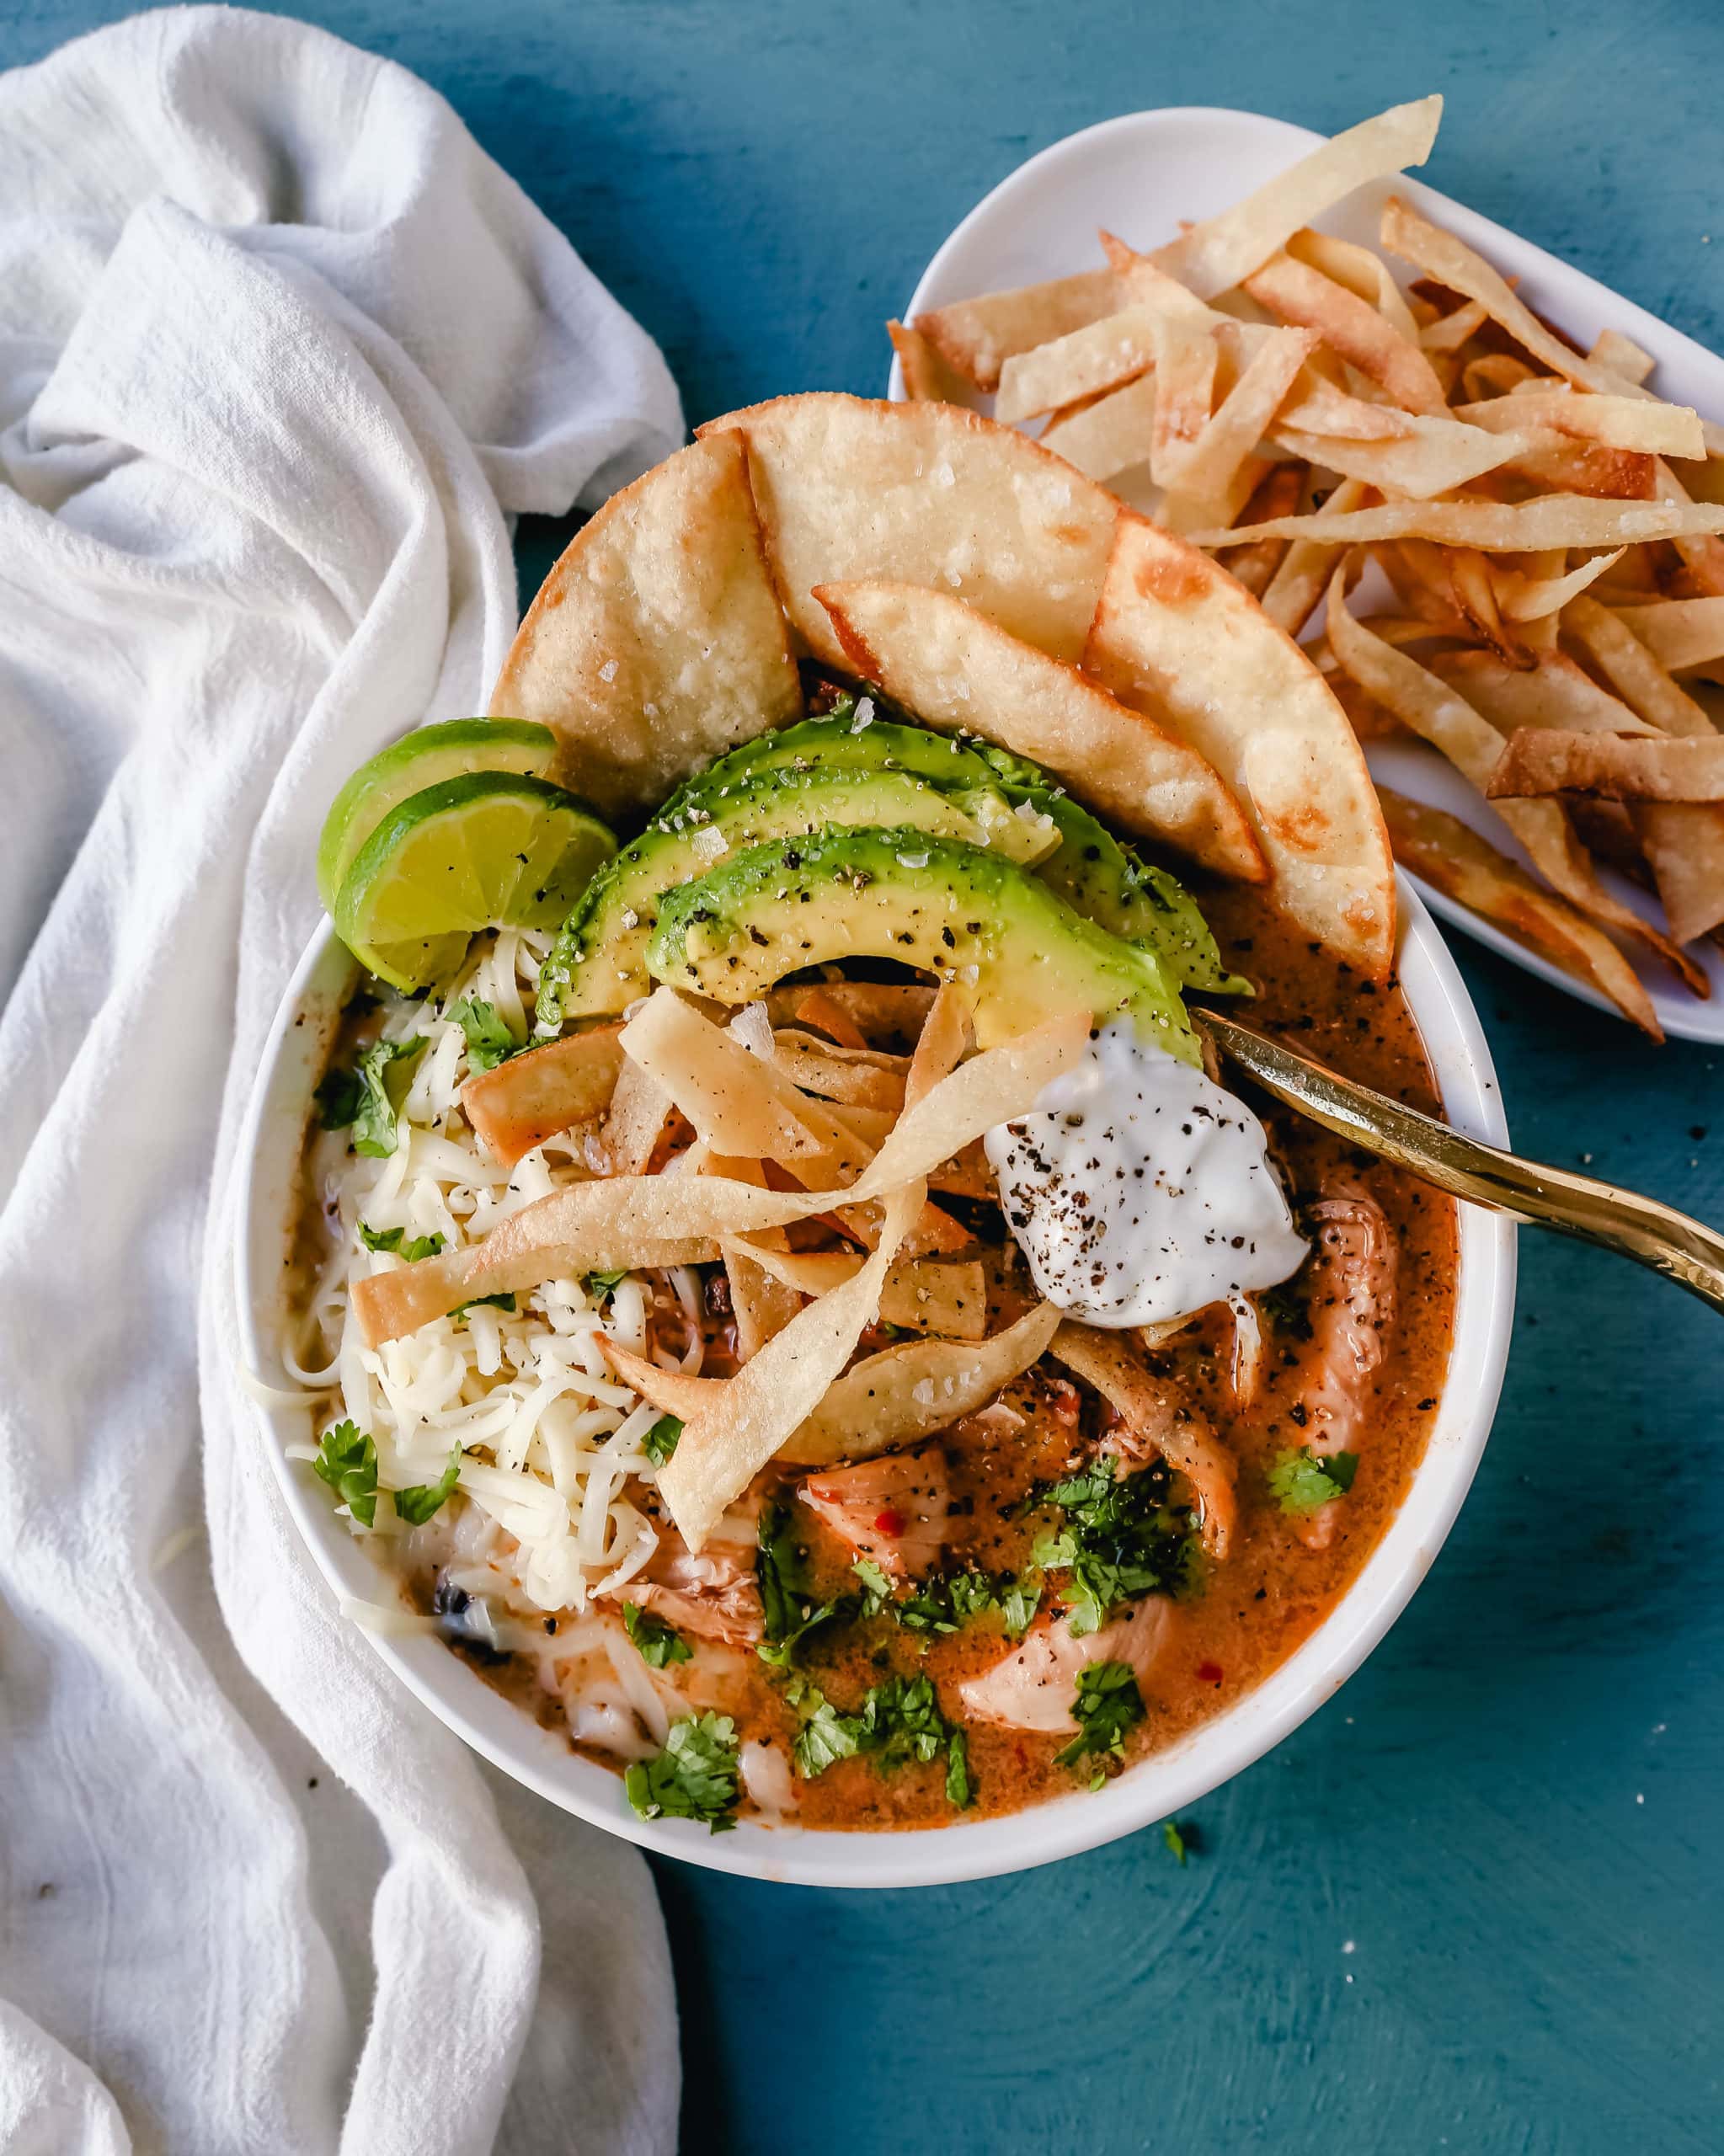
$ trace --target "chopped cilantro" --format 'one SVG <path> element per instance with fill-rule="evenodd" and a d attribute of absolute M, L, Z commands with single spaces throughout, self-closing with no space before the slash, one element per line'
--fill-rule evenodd
<path fill-rule="evenodd" d="M 432 1518 L 456 1488 L 462 1459 L 462 1448 L 458 1443 L 452 1449 L 448 1464 L 435 1483 L 407 1486 L 393 1492 L 393 1502 L 398 1516 L 412 1526 L 424 1525 Z"/>
<path fill-rule="evenodd" d="M 806 1588 L 803 1550 L 796 1542 L 791 1514 L 784 1506 L 771 1504 L 764 1508 L 759 1519 L 756 1572 L 761 1593 L 766 1637 L 755 1650 L 761 1660 L 780 1668 L 790 1668 L 798 1645 L 807 1633 L 831 1618 L 852 1614 L 857 1606 L 852 1598 L 841 1598 L 815 1606 Z"/>
<path fill-rule="evenodd" d="M 1039 1582 L 1032 1584 L 1006 1573 L 995 1577 L 974 1568 L 929 1577 L 900 1598 L 882 1568 L 871 1559 L 857 1560 L 853 1568 L 866 1588 L 862 1614 L 870 1617 L 884 1611 L 908 1630 L 951 1634 L 987 1613 L 999 1611 L 1011 1636 L 1021 1636 L 1033 1619 L 1042 1595 Z"/>
<path fill-rule="evenodd" d="M 1029 1504 L 1059 1507 L 1065 1516 L 1062 1527 L 1040 1534 L 1033 1547 L 1035 1563 L 1044 1570 L 1065 1571 L 1070 1578 L 1057 1597 L 1070 1610 L 1070 1630 L 1077 1636 L 1097 1631 L 1114 1606 L 1151 1593 L 1173 1594 L 1191 1591 L 1198 1578 L 1190 1516 L 1168 1502 L 1171 1476 L 1164 1464 L 1116 1477 L 1112 1462 L 1102 1459 L 1081 1473 L 1033 1491 Z"/>
<path fill-rule="evenodd" d="M 631 1764 L 625 1776 L 625 1791 L 633 1810 L 644 1819 L 668 1817 L 704 1822 L 713 1833 L 734 1828 L 739 1794 L 738 1750 L 733 1719 L 709 1711 L 697 1717 L 687 1717 L 671 1724 L 664 1749 L 652 1759 Z"/>
<path fill-rule="evenodd" d="M 523 1044 L 516 1040 L 493 1004 L 483 999 L 467 998 L 448 1007 L 444 1015 L 461 1026 L 466 1043 L 468 1072 L 477 1074 L 490 1070 L 520 1051 Z"/>
<path fill-rule="evenodd" d="M 835 1708 L 820 1691 L 798 1678 L 786 1694 L 798 1712 L 801 1726 L 792 1749 L 795 1766 L 805 1778 L 814 1778 L 840 1759 L 862 1753 L 873 1756 L 883 1770 L 914 1760 L 925 1764 L 946 1757 L 946 1794 L 956 1807 L 966 1808 L 973 1798 L 965 1734 L 942 1716 L 932 1684 L 925 1673 L 910 1678 L 895 1675 L 869 1689 L 857 1713 L 846 1714 Z"/>
<path fill-rule="evenodd" d="M 515 1291 L 505 1292 L 473 1298 L 455 1307 L 449 1314 L 456 1322 L 463 1322 L 470 1311 L 477 1308 L 494 1307 L 506 1313 L 514 1314 L 517 1307 Z"/>
<path fill-rule="evenodd" d="M 625 1601 L 622 1613 L 627 1633 L 649 1666 L 659 1669 L 691 1659 L 692 1649 L 671 1625 L 643 1610 L 632 1602 Z"/>
<path fill-rule="evenodd" d="M 1011 1637 L 1018 1637 L 1028 1630 L 1039 1608 L 1043 1590 L 1039 1577 L 1025 1575 L 1002 1591 L 1000 1605 L 1006 1630 Z"/>
<path fill-rule="evenodd" d="M 648 1459 L 660 1468 L 674 1455 L 684 1427 L 683 1422 L 674 1415 L 667 1413 L 660 1417 L 645 1433 L 642 1440 L 642 1448 Z"/>
<path fill-rule="evenodd" d="M 1358 1464 L 1358 1455 L 1344 1451 L 1318 1456 L 1307 1446 L 1297 1451 L 1283 1450 L 1268 1475 L 1268 1488 L 1284 1513 L 1302 1515 L 1346 1494 L 1353 1486 Z"/>
<path fill-rule="evenodd" d="M 864 1699 L 858 1748 L 879 1754 L 882 1765 L 889 1766 L 912 1759 L 926 1764 L 937 1758 L 950 1740 L 951 1730 L 940 1711 L 933 1684 L 925 1673 L 912 1678 L 894 1676 L 871 1688 Z"/>
<path fill-rule="evenodd" d="M 865 1590 L 862 1614 L 867 1617 L 874 1616 L 894 1602 L 894 1590 L 892 1581 L 875 1561 L 865 1557 L 857 1561 L 851 1568 L 862 1582 Z"/>
<path fill-rule="evenodd" d="M 382 1230 L 372 1230 L 362 1219 L 357 1225 L 361 1241 L 369 1251 L 398 1254 L 405 1262 L 413 1262 L 440 1253 L 446 1241 L 440 1232 L 408 1239 L 403 1226 Z"/>
<path fill-rule="evenodd" d="M 1054 1756 L 1058 1765 L 1075 1765 L 1086 1758 L 1102 1754 L 1123 1758 L 1125 1731 L 1144 1719 L 1146 1710 L 1132 1666 L 1120 1661 L 1092 1662 L 1081 1672 L 1070 1714 L 1079 1725 L 1078 1735 Z"/>
<path fill-rule="evenodd" d="M 601 1299 L 628 1277 L 629 1268 L 623 1267 L 613 1270 L 595 1272 L 584 1275 L 584 1286 L 587 1294 L 595 1299 Z"/>
<path fill-rule="evenodd" d="M 858 1748 L 858 1719 L 841 1715 L 819 1691 L 811 1689 L 803 1696 L 802 1725 L 793 1747 L 793 1757 L 797 1770 L 806 1779 L 814 1779 L 838 1760 L 853 1755 Z"/>
<path fill-rule="evenodd" d="M 429 1042 L 420 1034 L 405 1041 L 380 1040 L 362 1054 L 352 1071 L 331 1070 L 320 1083 L 314 1096 L 322 1127 L 328 1130 L 352 1127 L 354 1150 L 369 1157 L 388 1158 L 397 1148 L 399 1113 L 415 1066 Z"/>
<path fill-rule="evenodd" d="M 323 1433 L 313 1470 L 348 1506 L 352 1516 L 367 1528 L 374 1525 L 377 1486 L 377 1456 L 374 1439 L 350 1420 L 342 1420 Z"/>
<path fill-rule="evenodd" d="M 1183 1868 L 1187 1864 L 1189 1854 L 1198 1851 L 1200 1846 L 1197 1828 L 1188 1822 L 1183 1827 L 1172 1818 L 1162 1822 L 1161 1832 L 1165 1846 Z"/>
<path fill-rule="evenodd" d="M 947 1799 L 957 1809 L 967 1808 L 974 1797 L 969 1774 L 967 1738 L 963 1730 L 953 1730 L 948 1739 L 946 1790 Z"/>

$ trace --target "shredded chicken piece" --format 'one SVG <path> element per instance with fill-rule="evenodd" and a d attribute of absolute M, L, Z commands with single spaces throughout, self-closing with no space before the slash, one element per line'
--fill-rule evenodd
<path fill-rule="evenodd" d="M 623 1598 L 681 1631 L 731 1646 L 744 1646 L 757 1643 L 764 1636 L 763 1615 L 752 1548 L 740 1543 L 712 1540 L 698 1556 L 691 1553 L 667 1521 L 659 1527 L 660 1544 L 643 1574 L 618 1590 Z"/>
<path fill-rule="evenodd" d="M 1364 1426 L 1370 1380 L 1384 1356 L 1383 1332 L 1395 1314 L 1396 1247 L 1383 1209 L 1361 1187 L 1347 1183 L 1310 1208 L 1316 1241 L 1309 1307 L 1313 1334 L 1308 1364 L 1311 1380 L 1304 1397 L 1308 1413 L 1304 1442 L 1317 1457 L 1345 1450 L 1357 1451 Z M 1296 1530 L 1308 1547 L 1326 1548 L 1333 1537 L 1338 1500 L 1295 1518 Z"/>
<path fill-rule="evenodd" d="M 1017 1647 L 986 1671 L 959 1685 L 959 1698 L 967 1710 L 982 1719 L 1038 1732 L 1070 1734 L 1076 1726 L 1070 1711 L 1081 1670 L 1092 1663 L 1116 1661 L 1129 1663 L 1142 1686 L 1172 1639 L 1178 1621 L 1175 1606 L 1163 1597 L 1145 1598 L 1094 1633 L 1075 1635 L 1065 1616 L 1039 1620 Z"/>
<path fill-rule="evenodd" d="M 945 1454 L 938 1446 L 927 1446 L 913 1452 L 887 1454 L 847 1467 L 820 1472 L 803 1482 L 798 1493 L 803 1502 L 862 1556 L 875 1561 L 895 1580 L 931 1570 L 939 1561 L 950 1515 L 950 1489 Z"/>

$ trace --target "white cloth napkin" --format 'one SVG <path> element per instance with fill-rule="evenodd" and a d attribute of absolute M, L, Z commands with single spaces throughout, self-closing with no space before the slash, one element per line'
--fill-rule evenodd
<path fill-rule="evenodd" d="M 592 502 L 681 440 L 680 403 L 658 352 L 436 95 L 403 70 L 289 20 L 202 7 L 136 18 L 0 80 L 0 2146 L 14 2156 L 172 2150 L 173 2156 L 433 2156 L 491 2148 L 611 2156 L 672 2147 L 678 2087 L 674 1999 L 651 1882 L 635 1853 L 494 1779 L 395 1684 L 331 1605 L 278 1502 L 232 1358 L 235 1134 L 273 1007 L 316 919 L 310 867 L 322 811 L 352 766 L 411 723 L 480 710 L 516 619 L 506 514 Z"/>

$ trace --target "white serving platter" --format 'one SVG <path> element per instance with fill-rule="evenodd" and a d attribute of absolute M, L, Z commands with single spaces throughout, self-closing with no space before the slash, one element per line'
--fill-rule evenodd
<path fill-rule="evenodd" d="M 1323 138 L 1300 126 L 1260 115 L 1217 108 L 1172 108 L 1120 116 L 1059 141 L 1017 168 L 967 216 L 933 256 L 903 311 L 905 318 L 958 299 L 1063 275 L 1100 263 L 1097 230 L 1104 227 L 1145 251 L 1176 236 L 1181 222 L 1214 216 L 1284 169 Z M 1519 296 L 1585 346 L 1606 326 L 1622 331 L 1656 359 L 1658 392 L 1710 417 L 1724 418 L 1724 360 L 1577 270 L 1404 174 L 1362 188 L 1319 224 L 1344 238 L 1374 243 L 1382 202 L 1396 191 L 1519 280 Z M 1515 858 L 1526 858 L 1495 814 L 1438 753 L 1420 744 L 1371 744 L 1368 760 L 1381 783 L 1454 814 Z M 1635 958 L 1667 1033 L 1724 1044 L 1724 951 L 1707 941 L 1695 947 L 1714 985 L 1711 1001 L 1698 1000 L 1652 958 Z M 1506 958 L 1580 1000 L 1611 1010 L 1603 998 L 1417 878 L 1412 879 L 1433 910 Z M 1604 880 L 1629 904 L 1651 918 L 1657 910 L 1649 897 L 1607 868 Z M 889 394 L 903 398 L 900 370 L 894 360 Z"/>

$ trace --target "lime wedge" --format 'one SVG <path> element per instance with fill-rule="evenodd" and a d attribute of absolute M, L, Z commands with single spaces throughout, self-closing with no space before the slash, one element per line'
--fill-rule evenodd
<path fill-rule="evenodd" d="M 315 867 L 320 899 L 332 915 L 342 883 L 361 846 L 392 810 L 416 792 L 449 779 L 483 770 L 546 776 L 557 753 L 556 736 L 544 726 L 513 719 L 468 718 L 426 726 L 410 733 L 355 771 L 339 792 L 324 823 Z"/>
<path fill-rule="evenodd" d="M 333 916 L 342 940 L 366 968 L 398 988 L 412 992 L 445 979 L 457 969 L 472 934 L 491 926 L 555 928 L 616 847 L 612 832 L 577 798 L 534 776 L 484 771 L 451 778 L 414 793 L 393 808 L 358 851 L 337 894 Z"/>

